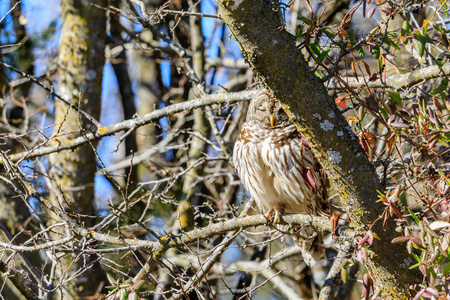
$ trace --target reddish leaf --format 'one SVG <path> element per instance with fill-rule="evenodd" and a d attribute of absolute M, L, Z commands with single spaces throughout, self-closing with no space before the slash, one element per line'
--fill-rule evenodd
<path fill-rule="evenodd" d="M 363 59 L 362 62 L 364 65 L 366 71 L 369 76 L 371 73 L 370 67 Z"/>
<path fill-rule="evenodd" d="M 391 12 L 391 11 L 390 7 L 387 7 L 385 6 L 381 8 L 381 12 L 382 11 L 387 14 L 390 14 Z"/>
<path fill-rule="evenodd" d="M 419 264 L 419 269 L 424 276 L 428 275 L 427 274 L 426 270 L 426 266 L 422 264 L 420 266 Z"/>
<path fill-rule="evenodd" d="M 405 242 L 410 240 L 410 237 L 400 236 L 395 238 L 390 242 L 393 243 L 400 243 Z"/>
<path fill-rule="evenodd" d="M 414 300 L 419 300 L 425 291 L 425 289 L 423 289 L 419 291 L 413 299 Z"/>
<path fill-rule="evenodd" d="M 375 138 L 374 140 L 372 132 L 364 132 L 364 135 L 365 139 L 367 142 L 372 148 L 375 147 L 376 143 Z"/>
<path fill-rule="evenodd" d="M 369 11 L 367 15 L 367 18 L 371 18 L 375 12 L 377 7 L 375 6 L 373 6 Z"/>
<path fill-rule="evenodd" d="M 339 224 L 338 223 L 340 219 L 341 214 L 339 213 L 333 213 L 330 219 L 331 226 L 331 230 L 332 234 L 335 234 L 335 232 Z"/>
<path fill-rule="evenodd" d="M 335 98 L 335 102 L 341 109 L 345 109 L 346 107 L 345 99 L 346 95 L 342 96 L 337 98 Z"/>
<path fill-rule="evenodd" d="M 390 203 L 389 207 L 390 209 L 391 217 L 394 214 L 399 218 L 403 217 L 402 216 L 401 212 L 400 212 L 395 203 Z"/>
<path fill-rule="evenodd" d="M 359 82 L 358 75 L 358 73 L 356 71 L 355 62 L 351 62 L 351 68 L 357 82 Z"/>
<path fill-rule="evenodd" d="M 359 141 L 360 143 L 367 155 L 369 155 L 369 147 L 367 141 L 360 136 L 359 139 Z"/>
<path fill-rule="evenodd" d="M 373 289 L 373 281 L 371 277 L 370 277 L 368 273 L 365 273 L 363 277 L 362 298 L 363 296 L 365 299 L 369 299 L 371 289 Z"/>
<path fill-rule="evenodd" d="M 425 247 L 422 242 L 418 237 L 411 237 L 411 241 L 418 246 L 425 249 Z"/>
<path fill-rule="evenodd" d="M 393 132 L 387 140 L 386 145 L 386 146 L 388 153 L 390 153 L 396 141 L 396 137 L 397 137 L 395 133 Z"/>
<path fill-rule="evenodd" d="M 309 168 L 308 168 L 304 170 L 303 169 L 302 176 L 305 181 L 309 183 L 314 190 L 316 189 L 316 184 L 315 179 L 313 175 L 313 174 Z"/>
<path fill-rule="evenodd" d="M 442 196 L 448 193 L 450 186 L 445 182 L 447 181 L 440 181 L 440 182 L 437 186 L 437 190 L 440 196 Z"/>
<path fill-rule="evenodd" d="M 368 237 L 370 236 L 366 234 L 359 242 L 358 245 L 358 249 L 361 248 L 362 245 L 368 241 L 370 237 Z"/>
<path fill-rule="evenodd" d="M 366 235 L 368 236 L 368 241 L 367 241 L 370 246 L 373 242 L 373 234 L 371 230 L 369 230 Z"/>
<path fill-rule="evenodd" d="M 301 141 L 302 145 L 308 148 L 310 148 L 309 144 L 306 140 L 302 138 Z"/>
<path fill-rule="evenodd" d="M 432 297 L 439 298 L 439 294 L 435 288 L 433 287 L 428 287 L 427 289 L 426 287 L 424 294 L 422 294 L 430 297 Z"/>
<path fill-rule="evenodd" d="M 357 254 L 357 260 L 362 263 L 366 262 L 367 260 L 367 253 L 365 248 L 363 246 L 362 248 L 358 250 L 356 254 Z"/>
<path fill-rule="evenodd" d="M 411 254 L 413 249 L 412 244 L 412 242 L 410 241 L 408 241 L 407 246 L 407 250 L 409 254 Z"/>

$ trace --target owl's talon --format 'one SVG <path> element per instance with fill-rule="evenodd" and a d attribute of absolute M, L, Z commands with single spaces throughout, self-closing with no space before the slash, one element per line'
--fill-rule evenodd
<path fill-rule="evenodd" d="M 265 218 L 269 220 L 271 220 L 274 213 L 275 213 L 275 209 L 271 208 L 273 209 L 271 209 L 265 214 Z"/>
<path fill-rule="evenodd" d="M 271 208 L 265 215 L 266 219 L 270 220 L 271 222 L 275 224 L 281 222 L 282 220 L 282 218 L 283 210 L 274 208 Z"/>

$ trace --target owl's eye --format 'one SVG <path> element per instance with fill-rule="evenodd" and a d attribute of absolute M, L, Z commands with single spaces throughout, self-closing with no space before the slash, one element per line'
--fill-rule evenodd
<path fill-rule="evenodd" d="M 263 112 L 266 111 L 266 108 L 264 107 L 259 107 L 256 109 Z"/>

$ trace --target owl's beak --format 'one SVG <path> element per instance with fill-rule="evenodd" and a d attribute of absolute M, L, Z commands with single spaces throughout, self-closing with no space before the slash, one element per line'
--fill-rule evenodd
<path fill-rule="evenodd" d="M 275 124 L 275 118 L 272 114 L 270 117 L 270 123 L 273 128 Z"/>

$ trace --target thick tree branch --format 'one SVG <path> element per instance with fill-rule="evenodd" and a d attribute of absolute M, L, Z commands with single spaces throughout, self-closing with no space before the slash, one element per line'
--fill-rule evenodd
<path fill-rule="evenodd" d="M 383 189 L 377 177 L 374 167 L 359 144 L 357 138 L 320 81 L 312 72 L 300 51 L 296 48 L 294 40 L 285 30 L 280 16 L 268 2 L 256 0 L 242 0 L 234 1 L 218 0 L 222 18 L 229 27 L 243 54 L 263 83 L 272 90 L 275 96 L 279 99 L 299 130 L 310 143 L 315 154 L 333 182 L 358 234 L 363 236 L 370 229 L 381 238 L 371 245 L 368 265 L 377 285 L 386 299 L 406 299 L 410 297 L 408 285 L 419 282 L 419 274 L 408 269 L 408 254 L 401 245 L 391 244 L 391 240 L 397 235 L 394 229 L 394 222 L 389 222 L 387 229 L 383 230 L 381 222 L 376 222 L 383 210 L 383 206 L 378 203 L 378 191 Z"/>

